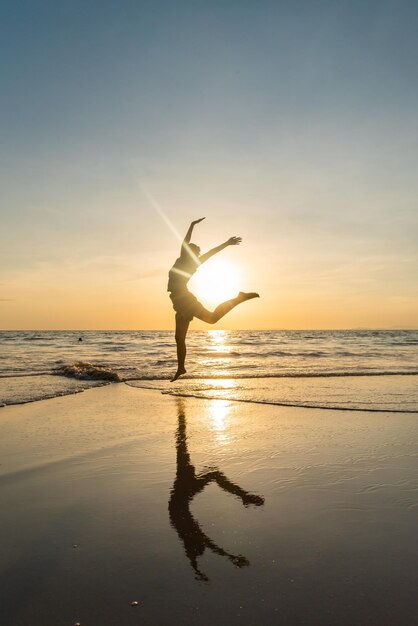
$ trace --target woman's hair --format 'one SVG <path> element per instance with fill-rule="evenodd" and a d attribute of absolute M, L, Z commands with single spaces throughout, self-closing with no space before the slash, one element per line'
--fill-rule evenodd
<path fill-rule="evenodd" d="M 187 244 L 184 244 L 182 248 L 181 255 L 181 256 L 185 256 L 186 255 L 199 257 L 200 253 L 200 248 L 198 245 L 191 243 Z"/>
<path fill-rule="evenodd" d="M 200 248 L 198 245 L 191 243 L 190 242 L 189 247 L 193 253 L 197 256 L 201 255 L 200 254 Z"/>

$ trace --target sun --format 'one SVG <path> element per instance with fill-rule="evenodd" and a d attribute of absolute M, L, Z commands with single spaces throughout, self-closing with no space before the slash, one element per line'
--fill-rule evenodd
<path fill-rule="evenodd" d="M 240 276 L 236 267 L 227 261 L 215 259 L 209 261 L 201 266 L 190 281 L 189 284 L 191 290 L 205 306 L 214 307 L 223 302 L 236 296 L 240 290 Z"/>

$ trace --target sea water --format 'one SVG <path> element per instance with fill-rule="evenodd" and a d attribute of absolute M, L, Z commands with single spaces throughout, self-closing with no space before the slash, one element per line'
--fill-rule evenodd
<path fill-rule="evenodd" d="M 0 406 L 39 400 L 61 395 L 80 392 L 90 387 L 117 382 L 137 386 L 154 388 L 166 393 L 232 400 L 297 406 L 387 411 L 418 411 L 418 330 L 264 331 L 234 331 L 210 330 L 188 332 L 187 375 L 174 383 L 168 382 L 176 369 L 176 350 L 173 331 L 0 331 Z"/>

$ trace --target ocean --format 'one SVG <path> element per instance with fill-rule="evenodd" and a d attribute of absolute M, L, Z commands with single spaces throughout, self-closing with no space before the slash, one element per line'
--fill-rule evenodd
<path fill-rule="evenodd" d="M 187 343 L 187 375 L 174 383 L 168 382 L 176 369 L 176 352 L 173 331 L 0 331 L 0 406 L 42 400 L 56 396 L 77 393 L 89 388 L 114 382 L 155 389 L 170 394 L 282 405 L 357 410 L 418 412 L 418 330 L 264 331 L 189 331 Z"/>

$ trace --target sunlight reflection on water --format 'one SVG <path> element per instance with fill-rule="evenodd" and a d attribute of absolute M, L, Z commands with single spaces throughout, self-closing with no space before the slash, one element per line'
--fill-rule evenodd
<path fill-rule="evenodd" d="M 229 340 L 229 333 L 224 330 L 211 330 L 208 334 L 209 340 L 208 351 L 214 356 L 204 359 L 204 367 L 210 371 L 215 367 L 217 372 L 220 371 L 222 376 L 232 376 L 233 374 L 232 369 L 227 366 L 233 364 L 233 359 L 227 357 L 227 355 L 232 352 L 232 347 Z"/>
<path fill-rule="evenodd" d="M 208 414 L 210 422 L 210 428 L 214 433 L 216 440 L 219 444 L 224 445 L 230 441 L 229 428 L 230 423 L 228 417 L 231 410 L 231 403 L 227 400 L 219 400 L 221 401 L 211 402 L 209 406 L 209 410 Z"/>
<path fill-rule="evenodd" d="M 210 344 L 207 348 L 211 351 L 228 353 L 232 351 L 232 345 L 226 345 L 227 340 L 229 339 L 228 332 L 224 330 L 210 330 L 209 333 Z"/>
<path fill-rule="evenodd" d="M 233 379 L 220 379 L 216 380 L 216 387 L 214 387 L 214 380 L 212 379 L 201 380 L 204 392 L 207 389 L 217 397 L 222 398 L 230 398 L 230 392 L 238 389 L 238 384 L 237 380 Z M 227 375 L 228 375 L 228 370 L 224 370 Z"/>

